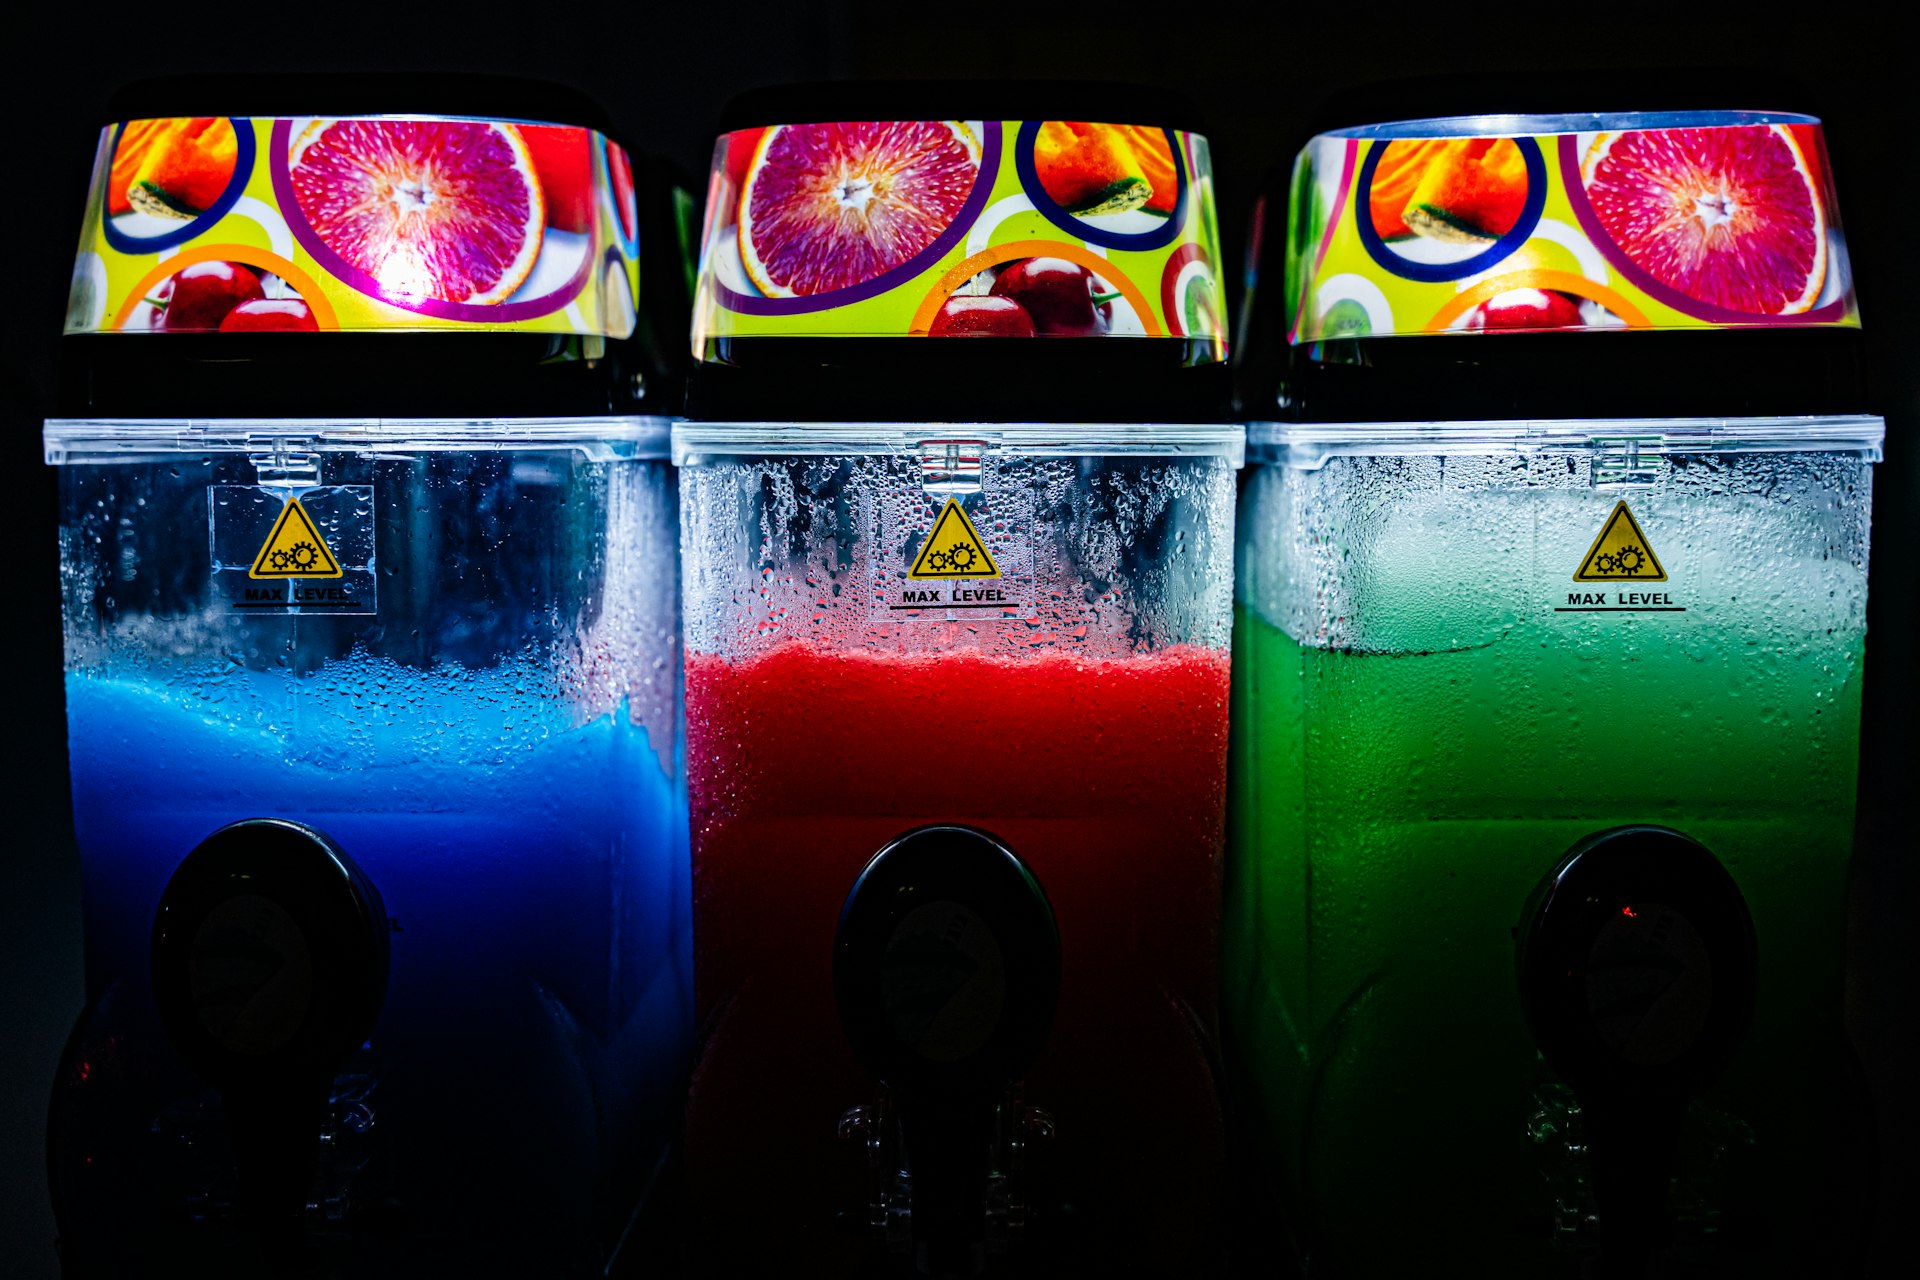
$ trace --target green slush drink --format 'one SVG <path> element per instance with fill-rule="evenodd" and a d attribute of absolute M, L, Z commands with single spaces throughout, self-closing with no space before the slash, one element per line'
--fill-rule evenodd
<path fill-rule="evenodd" d="M 1515 989 L 1515 938 L 1530 891 L 1585 836 L 1628 824 L 1660 824 L 1699 841 L 1732 873 L 1758 936 L 1757 1004 L 1751 1029 L 1726 1075 L 1690 1112 L 1673 1196 L 1684 1227 L 1709 1237 L 1742 1224 L 1720 1220 L 1729 1182 L 1759 1181 L 1782 1203 L 1818 1199 L 1820 1132 L 1835 1101 L 1846 875 L 1851 849 L 1864 623 L 1867 501 L 1878 432 L 1857 424 L 1858 441 L 1805 440 L 1781 423 L 1748 441 L 1714 441 L 1671 423 L 1667 451 L 1637 485 L 1595 486 L 1592 440 L 1461 426 L 1383 442 L 1354 427 L 1331 449 L 1308 428 L 1274 429 L 1243 502 L 1235 655 L 1225 1011 L 1242 1087 L 1255 1104 L 1316 1272 L 1369 1274 L 1471 1250 L 1496 1273 L 1534 1274 L 1555 1264 L 1554 1236 L 1577 1243 L 1584 1206 L 1577 1110 L 1538 1054 Z M 1758 1222 L 1769 1257 L 1824 1230 L 1818 1222 Z"/>

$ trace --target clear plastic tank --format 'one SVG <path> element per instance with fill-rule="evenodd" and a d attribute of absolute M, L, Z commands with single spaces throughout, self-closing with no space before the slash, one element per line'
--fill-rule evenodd
<path fill-rule="evenodd" d="M 594 1271 L 672 1128 L 691 1030 L 689 898 L 679 713 L 675 499 L 663 421 L 606 419 L 490 421 L 53 421 L 46 428 L 47 460 L 59 467 L 66 672 L 75 814 L 85 885 L 88 1009 L 72 1039 L 56 1091 L 51 1154 L 65 1250 L 90 1273 L 140 1275 L 276 1247 L 271 1231 L 247 1220 L 249 1116 L 260 1109 L 176 1047 L 179 1027 L 212 1035 L 210 1054 L 260 1059 L 326 1009 L 322 942 L 289 923 L 290 900 L 189 932 L 187 1009 L 169 1009 L 155 910 L 185 893 L 183 860 L 227 824 L 268 817 L 298 824 L 357 872 L 363 910 L 378 902 L 391 960 L 370 1032 L 312 1083 L 321 1109 L 293 1245 L 337 1275 Z"/>
<path fill-rule="evenodd" d="M 1229 426 L 875 425 L 676 425 L 681 474 L 698 1005 L 705 1028 L 689 1110 L 689 1157 L 703 1248 L 733 1262 L 770 1247 L 815 1259 L 859 1258 L 862 1220 L 900 1243 L 929 1232 L 935 1160 L 915 1161 L 916 1125 L 984 1125 L 957 1163 L 977 1171 L 986 1214 L 949 1232 L 989 1255 L 1027 1234 L 1043 1262 L 1165 1274 L 1217 1250 L 1223 1124 L 1213 1071 L 1219 873 L 1224 807 L 1232 521 L 1243 433 Z M 875 898 L 913 891 L 934 900 L 896 918 Z M 929 851 L 918 873 L 890 878 L 896 852 Z M 861 955 L 883 971 L 864 991 Z"/>
<path fill-rule="evenodd" d="M 1852 845 L 1872 467 L 1884 432 L 1876 417 L 1254 427 L 1241 518 L 1235 649 L 1234 770 L 1224 966 L 1228 1033 L 1315 1259 L 1359 1274 L 1459 1255 L 1497 1272 L 1544 1274 L 1559 1247 L 1588 1252 L 1638 1210 L 1608 1196 L 1632 1145 L 1665 1235 L 1641 1249 L 1804 1274 L 1858 1233 L 1859 1096 L 1840 1019 L 1846 880 Z"/>

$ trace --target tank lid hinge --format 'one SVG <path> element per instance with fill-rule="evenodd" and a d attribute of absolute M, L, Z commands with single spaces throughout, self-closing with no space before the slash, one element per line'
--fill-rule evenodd
<path fill-rule="evenodd" d="M 299 488 L 318 484 L 319 451 L 314 437 L 293 437 L 275 433 L 251 433 L 247 438 L 249 460 L 256 469 L 258 483 L 265 486 Z"/>
<path fill-rule="evenodd" d="M 921 441 L 918 446 L 923 489 L 932 494 L 947 495 L 978 492 L 981 486 L 982 457 L 987 447 L 983 440 L 930 439 Z"/>
<path fill-rule="evenodd" d="M 1665 438 L 1658 434 L 1591 436 L 1590 443 L 1593 453 L 1590 471 L 1592 485 L 1597 488 L 1613 486 L 1650 484 L 1658 481 L 1666 465 Z"/>

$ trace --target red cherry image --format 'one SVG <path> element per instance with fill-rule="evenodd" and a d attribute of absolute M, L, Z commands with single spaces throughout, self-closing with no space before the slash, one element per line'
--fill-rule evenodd
<path fill-rule="evenodd" d="M 160 327 L 169 332 L 213 331 L 220 328 L 225 317 L 241 303 L 264 298 L 262 286 L 255 273 L 242 264 L 224 261 L 207 261 L 188 266 L 173 276 L 173 287 Z"/>
<path fill-rule="evenodd" d="M 956 295 L 948 298 L 934 318 L 929 331 L 931 336 L 986 337 L 1036 337 L 1034 320 L 1020 303 L 1008 297 Z"/>
<path fill-rule="evenodd" d="M 1493 330 L 1579 328 L 1586 327 L 1575 300 L 1562 293 L 1522 287 L 1499 294 L 1483 305 L 1476 327 Z"/>
<path fill-rule="evenodd" d="M 261 299 L 249 300 L 237 306 L 224 318 L 219 327 L 219 332 L 318 332 L 318 326 L 307 303 L 298 299 Z"/>
<path fill-rule="evenodd" d="M 1015 261 L 1001 270 L 990 294 L 1015 299 L 1031 314 L 1037 333 L 1047 336 L 1092 337 L 1106 334 L 1111 316 L 1111 302 L 1094 303 L 1094 280 L 1088 269 L 1076 263 L 1058 258 L 1040 257 Z"/>

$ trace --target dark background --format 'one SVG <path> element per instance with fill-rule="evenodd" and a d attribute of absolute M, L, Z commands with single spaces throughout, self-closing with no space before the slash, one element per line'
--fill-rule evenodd
<path fill-rule="evenodd" d="M 1176 90 L 1199 104 L 1213 145 L 1225 246 L 1237 257 L 1258 185 L 1298 149 L 1317 100 L 1380 79 L 1448 74 L 1496 90 L 1504 77 L 1662 70 L 1722 65 L 1706 84 L 1725 107 L 1811 111 L 1823 116 L 1890 443 L 1878 470 L 1849 1017 L 1880 1102 L 1882 1169 L 1875 1270 L 1898 1268 L 1913 1194 L 1912 1052 L 1900 1034 L 1913 1000 L 1913 944 L 1905 938 L 1916 841 L 1905 795 L 1914 783 L 1908 727 L 1914 710 L 1914 501 L 1920 482 L 1920 309 L 1914 260 L 1920 249 L 1920 149 L 1911 89 L 1920 61 L 1892 28 L 1833 4 L 1779 15 L 1753 6 L 1560 6 L 1579 20 L 1516 13 L 1517 6 L 1339 5 L 1337 17 L 1291 5 L 1189 2 L 1137 8 L 1032 0 L 838 0 L 773 7 L 714 0 L 520 5 L 276 4 L 156 4 L 131 13 L 69 0 L 44 0 L 9 17 L 0 87 L 0 226 L 7 262 L 0 280 L 0 477 L 0 632 L 8 647 L 4 716 L 6 834 L 0 846 L 0 1271 L 21 1280 L 57 1274 L 42 1158 L 45 1101 L 63 1037 L 80 1007 L 79 871 L 67 811 L 53 474 L 40 463 L 39 422 L 51 410 L 58 337 L 94 147 L 109 96 L 122 82 L 155 74 L 461 70 L 568 82 L 604 103 L 628 146 L 665 154 L 702 177 L 723 101 L 745 87 L 808 79 L 1030 77 L 1132 81 L 1146 86 L 1137 105 L 1114 104 L 1110 118 L 1152 122 L 1159 95 Z M 1580 96 L 1562 110 L 1629 110 L 1644 104 Z"/>

